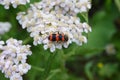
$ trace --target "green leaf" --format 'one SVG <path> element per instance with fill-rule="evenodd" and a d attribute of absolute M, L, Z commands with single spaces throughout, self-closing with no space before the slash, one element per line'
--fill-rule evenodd
<path fill-rule="evenodd" d="M 91 68 L 93 64 L 93 62 L 88 62 L 85 66 L 85 72 L 87 76 L 89 79 L 89 80 L 93 80 L 93 76 L 91 70 Z"/>
<path fill-rule="evenodd" d="M 92 29 L 92 32 L 90 33 L 88 33 L 88 43 L 83 45 L 82 47 L 74 47 L 76 48 L 76 52 L 80 54 L 93 53 L 99 52 L 104 50 L 102 49 L 106 48 L 105 47 L 110 41 L 113 35 L 116 31 L 114 24 L 114 20 L 119 14 L 115 12 L 111 11 L 112 12 L 107 12 L 104 10 L 100 10 L 102 11 L 98 11 L 93 17 L 90 21 Z"/>
<path fill-rule="evenodd" d="M 118 69 L 118 64 L 108 64 L 110 63 L 106 64 L 99 70 L 99 75 L 103 77 L 110 77 L 116 73 Z"/>

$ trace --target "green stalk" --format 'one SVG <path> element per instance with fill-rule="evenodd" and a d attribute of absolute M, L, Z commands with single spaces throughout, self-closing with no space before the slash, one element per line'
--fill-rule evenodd
<path fill-rule="evenodd" d="M 44 70 L 45 69 L 38 67 L 34 66 L 30 67 L 38 71 L 43 72 Z"/>
<path fill-rule="evenodd" d="M 62 71 L 63 71 L 67 70 L 65 68 L 66 57 L 67 59 L 66 55 L 65 55 L 63 50 L 62 49 L 59 55 L 62 55 L 60 56 L 61 58 L 61 62 L 60 60 L 61 65 L 62 66 L 60 66 Z"/>
<path fill-rule="evenodd" d="M 56 70 L 52 70 L 50 73 L 52 74 L 48 76 L 46 80 L 51 80 L 51 78 L 55 76 L 57 73 L 61 72 L 61 70 L 59 69 L 54 69 Z"/>
<path fill-rule="evenodd" d="M 119 10 L 120 12 L 120 0 L 115 0 L 115 3 Z"/>
<path fill-rule="evenodd" d="M 88 17 L 88 13 L 81 13 L 81 14 L 87 23 L 89 23 Z"/>
<path fill-rule="evenodd" d="M 31 39 L 33 38 L 30 37 L 26 38 L 23 42 L 23 44 L 27 44 L 33 40 Z"/>
<path fill-rule="evenodd" d="M 51 53 L 46 63 L 44 73 L 43 71 L 42 79 L 40 80 L 46 80 L 50 72 L 52 64 L 53 64 L 53 62 L 56 52 L 52 54 Z"/>

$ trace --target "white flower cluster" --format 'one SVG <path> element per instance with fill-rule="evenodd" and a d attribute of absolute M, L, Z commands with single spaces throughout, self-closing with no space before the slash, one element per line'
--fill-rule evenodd
<path fill-rule="evenodd" d="M 106 53 L 110 55 L 117 53 L 116 52 L 115 45 L 113 44 L 108 44 L 105 48 Z"/>
<path fill-rule="evenodd" d="M 2 6 L 3 4 L 5 9 L 9 9 L 9 7 L 12 3 L 12 5 L 15 9 L 18 5 L 24 5 L 30 2 L 30 0 L 0 0 L 0 3 Z"/>
<path fill-rule="evenodd" d="M 76 15 L 78 13 L 87 12 L 91 7 L 91 1 L 89 0 L 43 0 L 39 3 L 34 4 L 39 6 L 36 6 L 40 9 L 41 9 L 46 12 L 51 12 L 49 11 L 54 10 L 55 12 L 64 14 L 69 15 L 67 14 L 72 15 Z"/>
<path fill-rule="evenodd" d="M 87 42 L 87 38 L 81 34 L 84 32 L 89 33 L 87 32 L 91 31 L 91 27 L 86 23 L 87 22 L 81 23 L 79 18 L 75 16 L 65 15 L 61 13 L 59 13 L 55 11 L 54 10 L 49 12 L 45 12 L 45 10 L 46 8 L 50 8 L 52 7 L 47 7 L 46 5 L 46 7 L 42 6 L 41 7 L 43 7 L 43 9 L 39 8 L 40 6 L 40 5 L 37 4 L 49 5 L 48 6 L 50 5 L 46 4 L 46 3 L 52 1 L 50 0 L 42 0 L 44 1 L 39 3 L 36 3 L 32 5 L 31 6 L 28 10 L 27 12 L 22 12 L 18 13 L 17 19 L 22 26 L 23 30 L 25 28 L 27 28 L 27 31 L 31 33 L 30 36 L 33 37 L 34 41 L 33 44 L 35 45 L 40 44 L 44 44 L 44 48 L 45 50 L 49 48 L 50 48 L 51 53 L 52 52 L 54 52 L 56 48 L 61 49 L 62 49 L 62 46 L 66 48 L 73 42 L 77 43 L 78 45 L 82 45 L 83 41 L 85 43 Z M 48 40 L 49 35 L 55 33 L 53 34 L 57 34 L 58 32 L 62 34 L 63 34 L 67 35 L 69 39 L 68 40 L 67 42 L 62 41 L 60 42 L 55 41 L 57 42 L 50 41 L 49 38 Z M 58 2 L 65 1 L 63 0 L 55 0 L 55 1 L 53 0 L 53 4 L 54 2 Z M 45 3 L 42 3 L 44 2 L 45 1 Z M 68 0 L 65 0 L 66 1 Z M 59 12 L 59 9 L 58 10 Z"/>
<path fill-rule="evenodd" d="M 26 62 L 27 56 L 32 54 L 32 52 L 30 50 L 30 46 L 28 45 L 22 45 L 22 41 L 21 40 L 17 41 L 16 39 L 11 39 L 13 38 L 9 39 L 5 42 L 7 43 L 5 45 L 4 41 L 0 41 L 0 69 L 2 72 L 3 73 L 4 73 L 6 78 L 10 78 L 10 80 L 23 80 L 22 77 L 22 75 L 27 73 L 28 71 L 29 69 L 30 71 L 31 66 L 27 63 Z"/>
<path fill-rule="evenodd" d="M 9 31 L 11 27 L 11 24 L 8 22 L 0 22 L 0 34 L 4 34 L 4 33 Z"/>

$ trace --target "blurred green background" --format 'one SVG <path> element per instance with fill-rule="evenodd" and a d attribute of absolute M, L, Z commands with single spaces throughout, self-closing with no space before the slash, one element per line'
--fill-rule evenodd
<path fill-rule="evenodd" d="M 28 56 L 28 63 L 32 65 L 31 69 L 28 73 L 23 76 L 25 80 L 120 80 L 120 30 L 120 0 L 92 0 L 92 8 L 89 12 L 89 23 L 92 28 L 92 32 L 87 35 L 88 37 L 88 43 L 83 45 L 84 46 L 78 46 L 75 44 L 70 45 L 69 48 L 61 50 L 56 50 L 55 54 L 51 54 L 48 49 L 48 51 L 44 50 L 42 45 L 34 46 L 33 47 L 32 40 L 28 42 L 29 37 L 29 33 L 25 30 L 23 30 L 16 19 L 16 16 L 18 12 L 22 11 L 26 11 L 29 6 L 29 4 L 25 7 L 26 6 L 19 6 L 15 9 L 11 7 L 10 8 L 9 10 L 5 10 L 3 6 L 0 5 L 0 21 L 5 22 L 7 21 L 12 23 L 12 27 L 10 31 L 10 32 L 5 33 L 5 35 L 1 35 L 0 37 L 2 40 L 6 40 L 12 37 L 17 39 L 22 40 L 26 43 L 32 45 L 31 49 L 33 53 L 32 56 Z M 3 74 L 0 71 L 0 80 L 10 80 L 5 78 Z M 82 19 L 83 22 L 85 18 L 81 16 L 81 15 L 77 15 Z M 31 0 L 32 3 L 39 1 L 40 0 Z"/>

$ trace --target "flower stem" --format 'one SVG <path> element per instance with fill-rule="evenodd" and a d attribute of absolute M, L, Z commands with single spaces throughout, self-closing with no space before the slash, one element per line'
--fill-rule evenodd
<path fill-rule="evenodd" d="M 60 56 L 61 54 L 61 59 L 60 64 L 61 62 L 61 67 L 62 71 L 63 71 L 67 70 L 65 68 L 66 57 L 63 50 L 61 50 Z"/>
<path fill-rule="evenodd" d="M 115 3 L 119 10 L 120 12 L 120 0 L 115 0 Z"/>
<path fill-rule="evenodd" d="M 52 54 L 50 54 L 50 55 L 45 66 L 45 69 L 42 76 L 42 80 L 46 80 L 50 72 L 53 61 L 56 54 L 56 52 Z"/>
<path fill-rule="evenodd" d="M 33 38 L 30 37 L 26 38 L 23 42 L 23 44 L 26 44 L 32 41 L 32 39 Z"/>
<path fill-rule="evenodd" d="M 83 13 L 81 14 L 87 23 L 89 23 L 88 17 L 88 13 Z"/>
<path fill-rule="evenodd" d="M 59 69 L 54 69 L 56 70 L 52 70 L 50 73 L 52 74 L 50 75 L 45 79 L 48 80 L 49 80 L 58 73 L 62 71 Z"/>
<path fill-rule="evenodd" d="M 43 72 L 44 70 L 44 69 L 39 67 L 33 66 L 32 67 L 32 68 L 38 71 Z"/>

